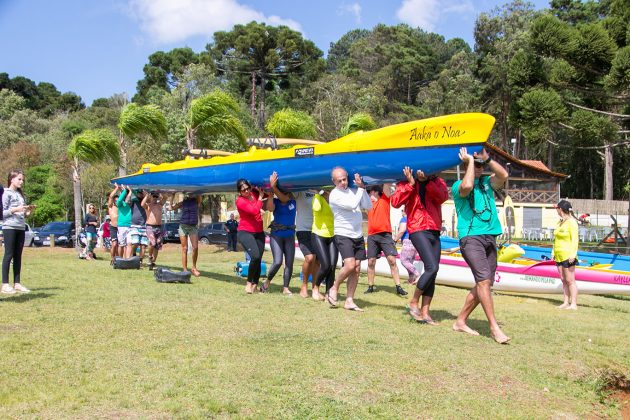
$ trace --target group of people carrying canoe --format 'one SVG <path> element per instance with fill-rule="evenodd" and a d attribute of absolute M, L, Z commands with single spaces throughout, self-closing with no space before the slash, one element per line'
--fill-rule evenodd
<path fill-rule="evenodd" d="M 406 211 L 405 228 L 395 239 L 403 242 L 403 258 L 411 283 L 416 285 L 409 306 L 409 315 L 422 324 L 437 325 L 430 315 L 430 305 L 434 295 L 441 253 L 440 232 L 442 222 L 441 205 L 448 199 L 448 190 L 444 179 L 407 166 L 401 169 L 406 180 L 397 183 L 395 189 L 389 184 L 366 187 L 359 173 L 353 175 L 354 188 L 346 170 L 339 166 L 331 169 L 331 179 L 335 187 L 330 190 L 290 192 L 279 185 L 279 175 L 275 172 L 269 177 L 270 191 L 264 192 L 245 179 L 238 179 L 236 207 L 240 217 L 236 238 L 250 257 L 246 293 L 265 292 L 283 264 L 283 293 L 290 294 L 289 284 L 293 271 L 296 237 L 303 257 L 301 295 L 308 297 L 308 279 L 312 278 L 312 298 L 337 308 L 341 283 L 348 282 L 343 308 L 353 311 L 364 311 L 354 301 L 362 261 L 368 259 L 368 293 L 374 292 L 374 266 L 382 252 L 389 263 L 398 295 L 408 295 L 401 285 L 396 261 L 397 253 L 390 220 L 390 205 Z M 452 327 L 455 331 L 478 335 L 467 323 L 468 316 L 480 303 L 488 320 L 492 337 L 500 344 L 510 341 L 495 319 L 491 289 L 497 266 L 496 237 L 503 232 L 495 204 L 494 191 L 502 188 L 508 177 L 507 170 L 491 158 L 486 150 L 470 155 L 463 146 L 458 156 L 466 165 L 465 175 L 451 187 L 457 214 L 460 252 L 472 271 L 475 283 Z M 139 246 L 143 257 L 148 246 L 149 268 L 154 266 L 161 246 L 164 232 L 161 225 L 165 196 L 156 192 L 135 191 L 116 185 L 109 197 L 110 232 L 112 245 L 111 256 L 130 256 Z M 21 250 L 25 225 L 24 219 L 33 208 L 27 206 L 21 188 L 25 178 L 20 171 L 11 171 L 8 181 L 8 192 L 2 197 L 5 245 L 2 275 L 2 293 L 29 292 L 20 282 Z M 564 199 L 556 206 L 560 220 L 554 241 L 554 258 L 563 282 L 565 296 L 561 308 L 577 309 L 577 293 L 574 272 L 577 259 L 577 223 L 570 204 Z M 179 233 L 182 246 L 182 268 L 188 269 L 187 253 L 188 238 L 192 245 L 192 275 L 201 275 L 196 267 L 198 252 L 197 225 L 201 195 L 187 195 L 182 201 L 170 205 L 170 209 L 182 209 Z M 265 246 L 262 213 L 272 211 L 274 218 L 270 226 L 270 240 L 273 262 L 261 286 L 261 264 Z M 418 273 L 412 263 L 416 251 L 424 263 L 423 274 Z M 368 212 L 367 255 L 362 225 L 364 210 Z M 13 261 L 15 288 L 8 285 L 9 264 Z M 335 274 L 339 254 L 342 259 L 342 268 Z M 323 282 L 326 292 L 319 291 Z"/>

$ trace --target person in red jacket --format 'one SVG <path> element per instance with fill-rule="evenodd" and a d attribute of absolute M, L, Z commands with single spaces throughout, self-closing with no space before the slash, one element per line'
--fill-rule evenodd
<path fill-rule="evenodd" d="M 264 251 L 265 241 L 265 236 L 263 230 L 263 221 L 261 212 L 264 203 L 262 195 L 257 188 L 253 188 L 249 182 L 242 178 L 237 181 L 236 185 L 239 195 L 236 201 L 236 205 L 240 218 L 240 222 L 238 226 L 237 240 L 243 247 L 250 257 L 249 267 L 245 292 L 250 294 L 258 291 L 258 285 L 261 272 L 261 264 Z"/>
<path fill-rule="evenodd" d="M 436 277 L 438 272 L 441 253 L 440 232 L 442 218 L 441 205 L 448 199 L 448 190 L 445 181 L 435 175 L 426 176 L 422 170 L 418 170 L 414 178 L 414 172 L 408 167 L 404 167 L 403 172 L 407 180 L 398 183 L 395 191 L 391 198 L 391 203 L 396 209 L 404 205 L 407 213 L 407 229 L 409 233 L 409 238 L 422 259 L 424 266 L 424 271 L 416 285 L 416 289 L 409 305 L 409 312 L 412 317 L 419 322 L 431 325 L 438 325 L 429 314 L 429 307 L 434 294 Z M 421 295 L 422 299 L 421 308 L 418 307 Z"/>

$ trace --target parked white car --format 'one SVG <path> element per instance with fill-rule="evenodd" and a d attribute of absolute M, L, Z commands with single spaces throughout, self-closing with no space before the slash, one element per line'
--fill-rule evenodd
<path fill-rule="evenodd" d="M 34 237 L 35 235 L 29 224 L 26 224 L 25 235 L 25 241 L 24 246 L 27 247 L 32 247 L 34 244 Z M 4 244 L 4 239 L 1 224 L 0 227 L 0 243 Z"/>

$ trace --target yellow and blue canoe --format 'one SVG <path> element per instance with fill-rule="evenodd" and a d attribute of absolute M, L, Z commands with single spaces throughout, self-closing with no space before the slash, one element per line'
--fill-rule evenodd
<path fill-rule="evenodd" d="M 135 188 L 206 193 L 235 191 L 236 180 L 246 177 L 253 185 L 267 187 L 270 174 L 275 170 L 278 174 L 283 187 L 296 191 L 331 185 L 331 170 L 338 166 L 344 167 L 350 175 L 358 172 L 367 184 L 395 182 L 404 178 L 402 170 L 405 165 L 428 174 L 435 173 L 454 166 L 460 163 L 458 155 L 460 147 L 465 146 L 471 154 L 480 151 L 487 140 L 495 122 L 494 117 L 480 113 L 465 113 L 436 117 L 403 123 L 365 132 L 356 132 L 333 141 L 314 145 L 297 145 L 286 149 L 258 148 L 254 146 L 246 152 L 229 155 L 195 159 L 190 158 L 170 163 L 154 164 L 144 164 L 138 172 L 122 177 L 116 178 L 112 181 Z"/>

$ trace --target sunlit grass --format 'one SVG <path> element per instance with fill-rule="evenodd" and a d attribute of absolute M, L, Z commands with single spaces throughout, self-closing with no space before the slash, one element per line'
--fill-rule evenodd
<path fill-rule="evenodd" d="M 582 295 L 578 312 L 556 310 L 560 296 L 495 295 L 497 317 L 513 340 L 508 347 L 492 342 L 481 307 L 472 316 L 471 325 L 483 334 L 478 338 L 452 332 L 449 328 L 464 300 L 465 290 L 437 286 L 432 315 L 442 326 L 432 327 L 409 321 L 404 309 L 407 300 L 395 295 L 391 278 L 377 278 L 378 293 L 364 296 L 365 276 L 360 281 L 357 303 L 366 309 L 366 313 L 353 313 L 297 296 L 286 297 L 281 294 L 281 275 L 275 278 L 270 295 L 244 295 L 244 281 L 234 276 L 232 268 L 243 254 L 223 252 L 212 246 L 201 248 L 199 267 L 204 276 L 188 284 L 159 284 L 150 271 L 120 271 L 111 269 L 106 259 L 94 262 L 78 260 L 72 250 L 26 249 L 22 282 L 33 290 L 27 295 L 0 298 L 0 379 L 0 417 L 11 417 L 125 417 L 316 417 L 447 418 L 620 416 L 618 407 L 602 397 L 600 379 L 606 370 L 630 376 L 630 300 Z M 177 245 L 169 245 L 159 259 L 175 269 L 180 261 Z M 292 290 L 298 292 L 297 264 Z"/>

